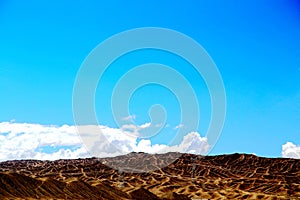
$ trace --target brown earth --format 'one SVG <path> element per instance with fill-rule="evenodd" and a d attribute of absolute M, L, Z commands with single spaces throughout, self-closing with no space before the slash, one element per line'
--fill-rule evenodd
<path fill-rule="evenodd" d="M 238 154 L 202 157 L 191 154 L 168 153 L 164 154 L 131 153 L 127 155 L 111 158 L 92 158 L 69 160 L 44 161 L 32 160 L 8 161 L 0 163 L 0 199 L 177 199 L 181 200 L 190 199 L 300 199 L 300 160 L 294 159 L 272 158 L 265 158 L 244 154 Z M 146 167 L 155 167 L 159 163 L 168 162 L 178 156 L 177 160 L 165 167 L 149 172 L 137 173 L 134 169 L 142 169 Z M 117 161 L 126 165 L 128 168 L 124 170 L 116 170 L 107 166 L 113 166 Z"/>

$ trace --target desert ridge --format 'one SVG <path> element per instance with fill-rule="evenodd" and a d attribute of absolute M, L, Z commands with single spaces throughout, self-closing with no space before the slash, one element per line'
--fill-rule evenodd
<path fill-rule="evenodd" d="M 170 153 L 162 154 L 131 153 L 126 155 L 109 158 L 68 159 L 51 161 L 25 160 L 6 161 L 0 163 L 0 199 L 295 199 L 300 198 L 300 160 L 281 158 L 265 158 L 247 154 L 236 154 L 213 156 L 204 156 L 189 154 Z M 179 157 L 172 163 L 156 170 L 137 173 L 136 171 L 121 171 L 111 166 L 117 161 L 121 162 L 131 168 L 138 165 L 143 166 L 143 162 L 148 162 L 144 166 L 165 162 L 169 163 L 170 159 Z"/>

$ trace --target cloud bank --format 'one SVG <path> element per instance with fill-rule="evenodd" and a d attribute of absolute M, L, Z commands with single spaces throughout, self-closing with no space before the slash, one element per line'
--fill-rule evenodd
<path fill-rule="evenodd" d="M 293 158 L 300 159 L 300 145 L 298 146 L 294 144 L 291 142 L 287 142 L 286 144 L 282 145 L 282 157 L 289 158 Z"/>
<path fill-rule="evenodd" d="M 12 122 L 0 122 L 0 161 L 19 159 L 36 159 L 45 160 L 68 159 L 91 156 L 84 146 L 82 141 L 91 141 L 91 149 L 88 148 L 90 152 L 100 152 L 96 155 L 100 157 L 115 156 L 134 151 L 137 152 L 158 153 L 171 152 L 183 152 L 199 154 L 206 154 L 210 147 L 205 137 L 201 137 L 199 133 L 193 132 L 187 134 L 179 145 L 170 146 L 162 144 L 152 144 L 149 139 L 142 139 L 138 140 L 138 132 L 143 129 L 148 128 L 151 124 L 147 123 L 133 128 L 131 124 L 130 127 L 113 128 L 106 126 L 80 126 L 78 127 L 66 125 L 59 126 L 22 123 Z M 100 129 L 102 133 L 102 139 L 98 134 Z M 78 130 L 80 130 L 81 135 L 78 134 Z M 99 143 L 99 141 L 108 141 L 104 142 Z"/>

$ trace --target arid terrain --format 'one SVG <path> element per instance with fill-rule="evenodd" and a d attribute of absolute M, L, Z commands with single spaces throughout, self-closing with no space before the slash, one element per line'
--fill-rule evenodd
<path fill-rule="evenodd" d="M 0 163 L 0 199 L 180 199 L 277 199 L 300 199 L 300 160 L 277 158 L 265 158 L 244 154 L 236 154 L 204 157 L 191 154 L 168 153 L 164 154 L 131 153 L 127 155 L 111 158 L 92 158 L 68 160 L 44 161 L 32 160 L 8 161 Z M 116 161 L 127 164 L 129 169 L 139 168 L 145 162 L 155 165 L 160 162 L 166 162 L 175 157 L 179 157 L 176 161 L 163 168 L 148 172 L 139 173 L 126 170 L 122 171 L 107 167 Z"/>

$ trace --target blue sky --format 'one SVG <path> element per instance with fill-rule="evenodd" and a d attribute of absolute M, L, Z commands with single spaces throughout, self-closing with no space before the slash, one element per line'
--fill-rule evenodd
<path fill-rule="evenodd" d="M 289 141 L 295 144 L 300 144 L 300 2 L 296 0 L 232 1 L 129 1 L 91 1 L 87 3 L 83 1 L 36 1 L 22 2 L 1 0 L 0 8 L 0 121 L 11 121 L 55 125 L 74 124 L 72 112 L 72 99 L 73 85 L 78 71 L 83 61 L 92 49 L 110 36 L 129 29 L 141 27 L 163 27 L 179 31 L 191 37 L 204 47 L 218 67 L 223 79 L 227 97 L 227 113 L 223 131 L 217 144 L 210 154 L 218 154 L 238 152 L 255 153 L 259 155 L 276 157 L 281 156 L 282 145 Z M 96 103 L 97 115 L 101 124 L 113 127 L 115 126 L 112 115 L 107 107 L 109 90 L 121 75 L 132 66 L 149 62 L 165 63 L 181 71 L 198 91 L 197 96 L 200 102 L 201 120 L 199 131 L 203 135 L 208 127 L 210 115 L 209 95 L 202 79 L 184 65 L 184 61 L 166 53 L 148 50 L 130 54 L 114 63 L 110 68 L 102 85 L 97 88 Z M 161 87 L 153 85 L 144 87 L 136 92 L 131 100 L 130 112 L 136 116 L 135 123 L 140 124 L 149 122 L 148 109 L 152 104 L 163 104 L 168 113 L 168 123 L 170 127 L 165 129 L 162 137 L 153 138 L 153 143 L 165 143 L 170 134 L 174 134 L 174 127 L 180 123 L 180 111 L 176 100 L 169 91 Z"/>

